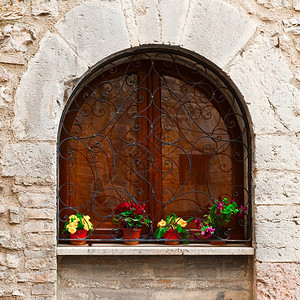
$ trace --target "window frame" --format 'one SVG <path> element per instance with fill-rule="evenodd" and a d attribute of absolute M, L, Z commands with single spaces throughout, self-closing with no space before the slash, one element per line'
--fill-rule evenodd
<path fill-rule="evenodd" d="M 129 56 L 141 54 L 145 53 L 160 52 L 173 55 L 178 55 L 186 59 L 191 60 L 200 65 L 214 75 L 214 77 L 224 83 L 236 101 L 235 105 L 237 105 L 239 112 L 242 116 L 245 126 L 247 145 L 248 149 L 247 166 L 247 174 L 245 174 L 247 183 L 247 192 L 249 204 L 248 207 L 248 223 L 247 221 L 248 238 L 242 240 L 241 242 L 249 242 L 252 240 L 251 223 L 251 178 L 252 154 L 250 127 L 248 121 L 247 115 L 240 96 L 234 87 L 233 83 L 228 80 L 223 73 L 215 66 L 202 57 L 176 49 L 166 48 L 144 48 L 140 47 L 140 48 L 119 54 L 109 58 L 98 64 L 88 72 L 76 86 L 67 103 L 63 112 L 59 126 L 57 147 L 59 148 L 61 130 L 64 118 L 73 101 L 76 97 L 81 87 L 92 80 L 108 66 L 113 65 L 115 61 L 120 61 L 127 58 Z M 59 217 L 59 153 L 57 156 L 57 214 Z M 58 241 L 63 241 L 59 237 L 59 222 L 57 222 Z M 62 239 L 67 241 L 69 239 Z"/>

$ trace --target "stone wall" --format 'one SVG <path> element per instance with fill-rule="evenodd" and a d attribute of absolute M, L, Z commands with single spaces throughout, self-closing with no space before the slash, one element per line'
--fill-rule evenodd
<path fill-rule="evenodd" d="M 177 45 L 200 54 L 214 63 L 229 76 L 243 96 L 252 126 L 254 159 L 252 179 L 253 185 L 254 245 L 257 251 L 254 260 L 254 299 L 300 299 L 300 229 L 300 195 L 299 191 L 300 175 L 300 54 L 300 0 L 188 0 L 107 0 L 100 1 L 30 0 L 0 0 L 0 194 L 1 231 L 0 236 L 0 296 L 4 299 L 56 299 L 56 275 L 57 265 L 55 233 L 56 216 L 56 169 L 55 160 L 57 131 L 61 113 L 68 97 L 81 76 L 93 65 L 107 56 L 130 47 L 145 44 L 164 44 Z M 68 284 L 63 292 L 61 283 L 67 271 L 75 267 L 70 259 L 64 258 L 59 264 L 59 294 L 68 292 Z M 251 263 L 243 259 L 236 259 L 244 267 L 245 299 L 250 298 Z M 223 295 L 225 283 L 220 283 L 217 294 L 207 281 L 202 281 L 213 299 L 241 298 L 235 294 Z M 143 270 L 143 260 L 147 271 L 153 258 L 136 258 L 140 263 L 139 270 Z M 192 278 L 185 283 L 190 285 L 191 298 L 197 293 L 197 288 L 193 288 L 194 282 Z M 215 258 L 218 263 L 230 264 L 231 258 Z M 186 263 L 191 264 L 192 258 L 181 259 L 180 271 Z M 164 266 L 174 267 L 173 259 L 167 259 Z M 82 276 L 89 276 L 91 269 L 86 268 Z M 240 273 L 238 265 L 236 269 L 227 275 Z M 121 264 L 127 264 L 124 259 L 119 257 Z M 95 266 L 96 272 L 101 272 L 100 267 Z M 194 260 L 201 262 L 201 257 Z"/>
<path fill-rule="evenodd" d="M 146 257 L 140 256 L 127 256 L 115 257 L 111 256 L 101 257 L 94 257 L 82 256 L 78 259 L 71 256 L 66 256 L 59 260 L 58 273 L 59 286 L 64 287 L 58 291 L 58 299 L 70 300 L 74 299 L 80 294 L 82 300 L 94 299 L 101 300 L 113 299 L 148 300 L 181 299 L 196 300 L 203 299 L 207 300 L 214 299 L 220 300 L 229 299 L 252 299 L 252 269 L 251 258 L 238 256 L 234 257 L 190 256 L 150 256 Z"/>

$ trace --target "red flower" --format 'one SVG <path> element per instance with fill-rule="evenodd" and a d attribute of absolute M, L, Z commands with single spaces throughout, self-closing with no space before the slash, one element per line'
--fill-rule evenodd
<path fill-rule="evenodd" d="M 144 213 L 146 205 L 144 204 L 140 204 L 125 202 L 121 202 L 123 203 L 118 204 L 116 208 L 116 214 L 119 214 L 128 211 L 132 211 L 132 213 L 139 215 Z"/>
<path fill-rule="evenodd" d="M 123 203 L 118 204 L 116 208 L 116 212 L 117 214 L 128 211 L 130 208 L 131 204 L 127 202 L 121 202 Z"/>

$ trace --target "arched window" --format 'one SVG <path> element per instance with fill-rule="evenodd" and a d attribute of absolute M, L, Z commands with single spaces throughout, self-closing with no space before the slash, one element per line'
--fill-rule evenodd
<path fill-rule="evenodd" d="M 238 203 L 248 208 L 248 213 L 242 218 L 235 218 L 230 224 L 229 241 L 245 241 L 250 239 L 250 139 L 249 128 L 244 110 L 235 92 L 224 78 L 202 59 L 176 51 L 163 49 L 159 51 L 155 50 L 137 50 L 129 54 L 123 54 L 98 66 L 84 78 L 74 91 L 66 107 L 61 121 L 58 139 L 58 202 L 59 240 L 69 239 L 61 234 L 62 227 L 68 215 L 78 212 L 90 216 L 95 228 L 94 234 L 88 238 L 94 241 L 117 241 L 123 238 L 113 221 L 116 205 L 123 201 L 146 204 L 146 211 L 153 223 L 149 228 L 143 229 L 141 238 L 145 241 L 153 241 L 156 224 L 170 212 L 185 218 L 191 217 L 202 218 L 213 201 L 219 197 L 236 198 Z M 191 233 L 196 227 L 190 224 Z"/>

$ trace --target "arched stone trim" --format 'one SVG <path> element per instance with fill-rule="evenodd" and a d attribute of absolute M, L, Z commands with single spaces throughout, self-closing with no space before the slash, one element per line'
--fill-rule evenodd
<path fill-rule="evenodd" d="M 48 32 L 41 41 L 39 51 L 29 63 L 27 72 L 23 76 L 16 94 L 15 118 L 14 125 L 17 136 L 23 140 L 33 139 L 46 140 L 55 140 L 59 118 L 67 95 L 74 86 L 75 79 L 79 78 L 90 67 L 109 55 L 136 45 L 147 44 L 168 44 L 177 45 L 199 54 L 211 61 L 224 70 L 226 66 L 255 33 L 256 26 L 239 11 L 220 0 L 210 1 L 192 1 L 186 9 L 175 10 L 174 16 L 170 16 L 170 10 L 164 0 L 156 8 L 141 5 L 138 9 L 129 6 L 124 3 L 117 1 L 92 1 L 86 2 L 70 11 L 54 27 L 58 30 L 54 33 Z M 179 20 L 177 30 L 169 23 L 171 18 Z M 33 97 L 36 105 L 32 108 Z M 30 118 L 24 120 L 24 114 Z M 40 82 L 47 83 L 41 86 Z M 240 32 L 235 32 L 237 27 Z M 154 21 L 160 18 L 160 22 Z"/>

